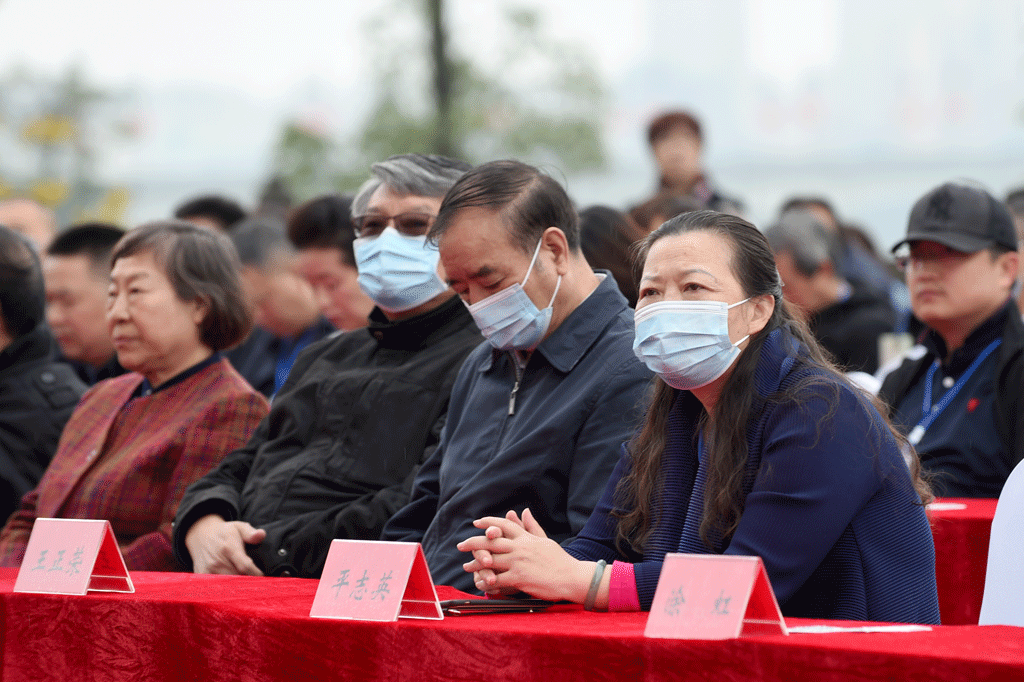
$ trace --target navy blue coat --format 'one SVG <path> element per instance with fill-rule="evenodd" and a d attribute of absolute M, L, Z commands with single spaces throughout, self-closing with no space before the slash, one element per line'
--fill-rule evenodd
<path fill-rule="evenodd" d="M 824 380 L 801 387 L 799 401 L 770 402 L 747 422 L 748 458 L 744 483 L 745 503 L 739 524 L 731 539 L 713 548 L 716 553 L 761 556 L 784 615 L 794 617 L 928 623 L 939 623 L 932 534 L 897 443 L 872 405 L 847 385 L 838 383 L 801 359 L 791 336 L 778 329 L 765 341 L 752 386 L 762 398 L 816 375 Z M 696 427 L 703 408 L 691 393 L 679 390 L 667 424 L 667 442 L 662 464 L 664 488 L 657 504 L 658 522 L 643 554 L 622 555 L 615 549 L 616 519 L 612 514 L 615 487 L 630 465 L 623 454 L 599 504 L 584 530 L 567 548 L 571 555 L 585 560 L 633 561 L 641 607 L 650 608 L 665 553 L 680 551 L 680 543 L 696 534 L 700 519 L 686 519 L 697 468 Z"/>

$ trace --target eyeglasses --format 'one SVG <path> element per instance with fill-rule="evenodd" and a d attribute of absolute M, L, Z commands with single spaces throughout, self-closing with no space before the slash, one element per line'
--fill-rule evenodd
<path fill-rule="evenodd" d="M 401 234 L 408 236 L 421 236 L 427 233 L 437 216 L 414 212 L 408 212 L 392 216 L 381 214 L 368 214 L 356 217 L 353 220 L 356 236 L 361 238 L 379 236 L 389 224 L 393 222 L 396 230 Z"/>

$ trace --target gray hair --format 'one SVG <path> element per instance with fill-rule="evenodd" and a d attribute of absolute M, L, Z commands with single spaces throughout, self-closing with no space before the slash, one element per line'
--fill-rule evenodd
<path fill-rule="evenodd" d="M 236 345 L 248 335 L 252 325 L 252 316 L 245 305 L 240 273 L 239 258 L 229 239 L 222 233 L 209 230 L 181 220 L 160 220 L 141 225 L 126 233 L 114 248 L 111 258 L 112 268 L 118 259 L 150 252 L 158 264 L 162 266 L 178 298 L 183 302 L 204 301 L 210 308 L 199 326 L 200 341 L 213 350 L 222 350 Z"/>
<path fill-rule="evenodd" d="M 464 162 L 437 155 L 405 154 L 391 157 L 382 162 L 374 163 L 371 167 L 372 177 L 361 186 L 352 202 L 352 217 L 365 216 L 371 195 L 383 185 L 400 194 L 415 196 L 442 198 L 455 183 L 471 166 Z"/>
<path fill-rule="evenodd" d="M 242 265 L 254 267 L 261 270 L 266 268 L 274 258 L 280 255 L 290 255 L 295 253 L 295 248 L 287 236 L 285 222 L 276 216 L 262 215 L 245 219 L 234 227 L 229 235 L 238 253 Z"/>
<path fill-rule="evenodd" d="M 814 275 L 826 262 L 837 266 L 839 252 L 839 241 L 810 211 L 803 209 L 795 209 L 783 212 L 777 223 L 767 229 L 765 234 L 773 253 L 791 253 L 797 271 L 806 276 Z"/>

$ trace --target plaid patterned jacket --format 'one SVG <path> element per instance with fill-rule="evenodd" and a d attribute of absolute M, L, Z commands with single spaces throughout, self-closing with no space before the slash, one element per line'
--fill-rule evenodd
<path fill-rule="evenodd" d="M 64 429 L 56 455 L 36 489 L 26 494 L 0 534 L 0 566 L 20 566 L 35 517 L 109 519 L 129 570 L 171 571 L 183 569 L 174 558 L 170 541 L 172 523 L 183 492 L 233 450 L 245 444 L 270 407 L 264 397 L 253 390 L 224 358 L 186 379 L 151 395 L 128 400 L 144 378 L 133 372 L 99 383 L 84 395 Z"/>

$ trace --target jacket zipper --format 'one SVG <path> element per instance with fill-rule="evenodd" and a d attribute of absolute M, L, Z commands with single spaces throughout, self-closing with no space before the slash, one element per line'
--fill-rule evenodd
<path fill-rule="evenodd" d="M 517 393 L 519 389 L 522 376 L 517 357 L 513 357 L 512 360 L 516 378 L 515 382 L 510 394 L 509 403 L 508 416 L 513 416 L 515 412 L 515 405 Z"/>

